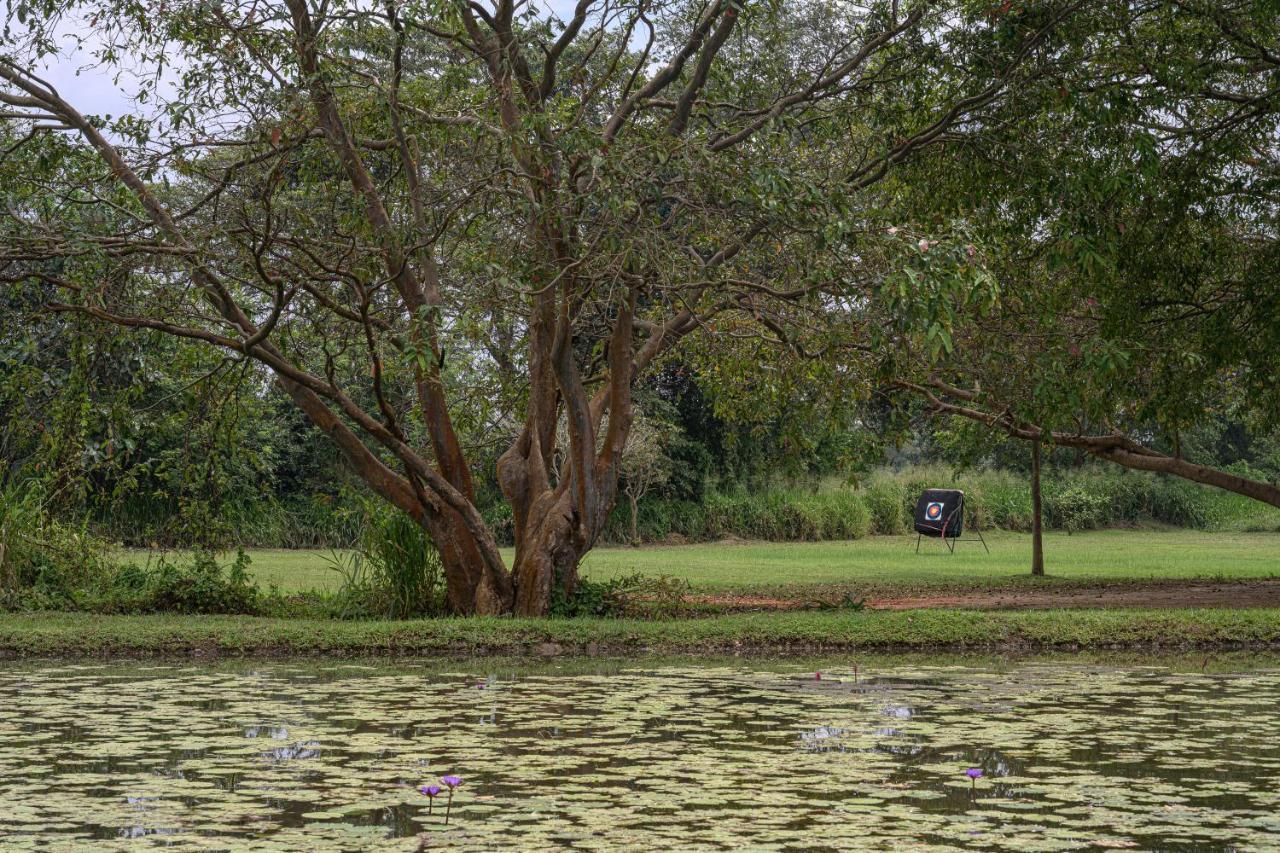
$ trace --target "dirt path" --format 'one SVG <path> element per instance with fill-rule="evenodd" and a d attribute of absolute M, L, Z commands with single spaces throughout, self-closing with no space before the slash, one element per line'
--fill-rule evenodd
<path fill-rule="evenodd" d="M 1221 582 L 1163 583 L 1147 586 L 1086 587 L 1064 590 L 1005 590 L 868 600 L 867 604 L 872 607 L 890 609 L 947 608 L 988 609 L 1033 609 L 1075 607 L 1143 607 L 1160 608 L 1183 607 L 1280 607 L 1280 580 L 1259 580 L 1242 582 Z"/>
<path fill-rule="evenodd" d="M 1196 581 L 1114 585 L 1053 590 L 1000 589 L 893 597 L 873 597 L 866 600 L 869 608 L 898 610 L 940 608 L 949 609 L 1029 609 L 1135 607 L 1158 608 L 1230 607 L 1280 608 L 1280 579 L 1231 582 Z M 698 595 L 686 599 L 693 604 L 736 610 L 787 610 L 815 608 L 820 602 L 810 599 L 792 599 L 756 596 Z"/>

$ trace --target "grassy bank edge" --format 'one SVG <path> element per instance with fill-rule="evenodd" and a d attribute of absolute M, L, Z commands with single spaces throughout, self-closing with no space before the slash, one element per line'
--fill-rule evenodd
<path fill-rule="evenodd" d="M 73 613 L 0 614 L 0 656 L 6 658 L 43 657 L 188 657 L 221 656 L 280 657 L 299 655 L 367 656 L 372 655 L 466 655 L 653 654 L 798 653 L 852 650 L 913 651 L 1158 650 L 1280 648 L 1280 609 L 1073 610 L 1027 611 L 920 610 L 910 611 L 744 613 L 697 619 L 664 620 L 459 618 L 409 621 L 350 621 L 217 616 L 107 616 Z"/>

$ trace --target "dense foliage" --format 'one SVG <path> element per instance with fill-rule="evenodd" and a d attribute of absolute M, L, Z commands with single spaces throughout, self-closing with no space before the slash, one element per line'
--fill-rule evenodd
<path fill-rule="evenodd" d="M 1087 53 L 1088 33 L 1071 46 L 1081 60 L 1063 68 L 1053 87 L 1019 93 L 1024 100 L 1003 125 L 931 152 L 900 174 L 902 191 L 923 221 L 964 224 L 1000 285 L 1001 299 L 990 313 L 970 312 L 931 337 L 947 356 L 923 369 L 904 360 L 891 369 L 895 379 L 945 411 L 1026 439 L 1065 445 L 1130 467 L 1166 471 L 1280 505 L 1274 470 L 1258 476 L 1215 470 L 1219 460 L 1196 445 L 1194 432 L 1229 422 L 1238 439 L 1275 440 L 1280 366 L 1280 105 L 1280 8 L 1274 2 L 1245 1 L 1111 4 L 1108 49 Z M 913 352 L 931 344 L 926 333 Z"/>
<path fill-rule="evenodd" d="M 564 19 L 515 2 L 177 4 L 130 0 L 20 0 L 0 42 L 0 395 L 5 483 L 40 483 L 42 512 L 75 530 L 100 530 L 132 544 L 364 544 L 372 562 L 349 569 L 358 606 L 394 615 L 432 611 L 541 614 L 576 599 L 578 562 L 597 542 L 685 536 L 852 537 L 893 522 L 893 491 L 763 492 L 761 484 L 883 462 L 884 442 L 956 466 L 1011 454 L 951 422 L 935 433 L 919 422 L 929 411 L 1142 470 L 1166 472 L 1280 506 L 1274 446 L 1280 318 L 1276 244 L 1279 93 L 1275 3 L 875 2 L 864 4 L 580 0 Z M 1166 480 L 1146 479 L 1144 503 L 1085 486 L 1050 492 L 1049 521 L 1071 529 L 1148 517 L 1204 525 L 1194 512 L 1162 508 Z M 128 66 L 139 107 L 126 116 L 100 115 L 39 75 L 72 40 L 108 75 Z M 383 498 L 396 521 L 369 547 L 363 491 Z"/>
<path fill-rule="evenodd" d="M 6 125 L 5 280 L 38 292 L 45 309 L 198 342 L 253 365 L 260 383 L 275 382 L 336 445 L 363 484 L 423 524 L 440 548 L 450 607 L 459 612 L 547 612 L 556 586 L 571 594 L 581 556 L 597 541 L 617 498 L 638 379 L 683 347 L 694 364 L 736 383 L 756 407 L 779 401 L 834 420 L 870 390 L 864 357 L 886 328 L 884 310 L 922 321 L 959 301 L 981 307 L 996 297 L 992 280 L 952 246 L 923 277 L 930 299 L 882 299 L 885 270 L 903 263 L 897 246 L 869 237 L 885 219 L 883 184 L 915 151 L 997 120 L 1011 92 L 1061 70 L 1060 25 L 1095 20 L 1080 4 L 1048 2 L 1030 16 L 973 2 L 843 5 L 646 2 L 633 7 L 583 0 L 564 21 L 515 3 L 310 4 L 302 0 L 222 6 L 22 0 L 0 66 L 11 123 Z M 46 84 L 35 69 L 53 50 L 59 25 L 80 15 L 98 22 L 93 44 L 105 66 L 136 61 L 142 96 L 153 102 L 165 64 L 180 65 L 176 96 L 153 111 L 112 118 L 93 115 Z M 517 556 L 508 569 L 477 505 L 472 446 L 497 453 L 497 485 L 511 509 Z"/>

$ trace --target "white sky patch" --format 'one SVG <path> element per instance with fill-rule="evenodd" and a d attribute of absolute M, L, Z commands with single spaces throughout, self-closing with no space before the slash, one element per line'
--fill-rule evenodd
<path fill-rule="evenodd" d="M 59 53 L 45 58 L 36 68 L 37 72 L 57 89 L 66 100 L 83 113 L 116 118 L 131 114 L 153 118 L 158 105 L 154 97 L 141 104 L 136 97 L 142 87 L 139 75 L 155 75 L 154 62 L 125 61 L 104 65 L 97 55 L 104 46 L 86 17 L 78 16 L 62 22 L 54 31 Z M 541 17 L 553 15 L 565 22 L 572 17 L 577 0 L 534 0 L 527 5 Z M 166 69 L 154 93 L 166 101 L 177 94 L 176 79 L 180 70 L 179 66 Z M 13 19 L 9 24 L 20 40 L 24 28 Z M 178 59 L 176 50 L 169 58 Z"/>
<path fill-rule="evenodd" d="M 156 65 L 153 61 L 139 62 L 129 57 L 105 64 L 99 56 L 106 46 L 96 32 L 89 17 L 78 14 L 60 20 L 51 34 L 57 52 L 42 57 L 30 67 L 76 109 L 88 115 L 119 117 L 126 115 L 154 116 L 158 106 L 156 98 L 168 99 L 174 97 L 177 91 L 173 69 L 166 69 L 146 103 L 139 103 L 138 98 L 144 79 L 155 80 Z M 9 17 L 10 45 L 23 45 L 30 30 Z M 29 51 L 25 57 L 20 52 L 14 59 L 31 61 Z"/>

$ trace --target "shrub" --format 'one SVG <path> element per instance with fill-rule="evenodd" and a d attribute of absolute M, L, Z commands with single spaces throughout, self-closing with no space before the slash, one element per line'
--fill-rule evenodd
<path fill-rule="evenodd" d="M 1032 522 L 1032 505 L 1030 485 L 1027 477 L 1004 471 L 981 471 L 970 481 L 965 481 L 969 488 L 967 504 L 971 517 L 969 521 L 976 520 L 981 528 L 999 528 L 1023 531 L 1031 530 Z"/>
<path fill-rule="evenodd" d="M 223 567 L 211 552 L 196 552 L 189 562 L 174 562 L 162 557 L 154 568 L 139 571 L 136 566 L 126 566 L 114 574 L 109 593 L 102 601 L 105 609 L 139 612 L 164 612 L 190 614 L 256 614 L 259 610 L 259 588 L 249 579 L 248 569 L 251 559 L 241 549 L 229 567 Z"/>
<path fill-rule="evenodd" d="M 1053 526 L 1066 530 L 1069 534 L 1076 531 L 1088 529 L 1095 529 L 1105 524 L 1107 509 L 1107 499 L 1105 494 L 1091 492 L 1077 486 L 1055 495 L 1046 504 L 1045 510 L 1046 520 Z"/>
<path fill-rule="evenodd" d="M 553 591 L 551 615 L 562 617 L 647 617 L 654 618 L 673 615 L 686 608 L 685 597 L 689 589 L 689 582 L 665 576 L 656 577 L 634 572 L 604 581 L 580 579 L 572 595 L 567 597 L 558 585 Z"/>
<path fill-rule="evenodd" d="M 822 521 L 819 539 L 858 539 L 867 536 L 871 530 L 871 515 L 863 495 L 848 491 L 840 491 L 831 493 L 821 493 L 813 497 Z"/>
<path fill-rule="evenodd" d="M 263 598 L 258 587 L 249 579 L 249 557 L 241 550 L 230 565 L 224 567 L 211 552 L 197 552 L 185 559 L 172 559 L 163 555 L 153 564 L 116 564 L 100 558 L 75 564 L 73 572 L 56 563 L 45 563 L 27 585 L 5 589 L 2 602 L 6 609 L 27 610 L 54 609 L 106 613 L 255 614 L 261 613 Z"/>
<path fill-rule="evenodd" d="M 441 558 L 435 544 L 424 529 L 401 511 L 391 510 L 373 519 L 362 541 L 362 552 L 371 565 L 374 586 L 386 595 L 387 613 L 392 619 L 437 613 L 443 610 L 443 574 Z"/>
<path fill-rule="evenodd" d="M 37 482 L 11 482 L 0 490 L 0 602 L 6 607 L 25 607 L 35 600 L 42 606 L 56 607 L 71 605 L 73 592 L 90 584 L 110 568 L 104 545 L 83 531 L 53 519 L 48 512 L 43 489 Z"/>
<path fill-rule="evenodd" d="M 400 619 L 444 613 L 445 603 L 442 562 L 437 548 L 424 529 L 401 511 L 376 507 L 371 509 L 358 550 L 344 558 L 334 556 L 331 561 L 344 578 L 330 605 L 335 615 L 345 618 L 375 617 Z"/>
<path fill-rule="evenodd" d="M 862 493 L 869 515 L 871 532 L 882 535 L 898 535 L 908 530 L 908 514 L 904 512 L 905 498 L 901 485 L 895 480 L 884 477 L 876 477 L 868 482 Z"/>

